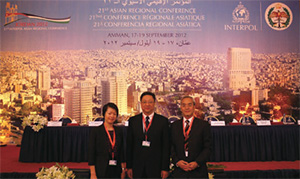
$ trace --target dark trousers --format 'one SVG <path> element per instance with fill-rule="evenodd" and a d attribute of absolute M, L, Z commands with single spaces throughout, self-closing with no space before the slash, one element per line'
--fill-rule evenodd
<path fill-rule="evenodd" d="M 147 175 L 145 166 L 142 173 L 142 178 L 148 178 Z"/>
<path fill-rule="evenodd" d="M 117 167 L 115 166 L 107 166 L 106 172 L 105 174 L 105 178 L 121 178 L 121 173 L 119 172 Z"/>

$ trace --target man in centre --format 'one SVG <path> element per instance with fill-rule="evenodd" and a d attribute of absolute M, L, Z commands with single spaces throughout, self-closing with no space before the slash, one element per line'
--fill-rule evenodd
<path fill-rule="evenodd" d="M 164 179 L 168 177 L 169 170 L 170 152 L 169 130 L 167 118 L 158 114 L 154 112 L 155 108 L 155 104 L 156 98 L 154 94 L 150 92 L 144 92 L 140 98 L 142 113 L 132 117 L 129 120 L 129 124 L 127 134 L 127 154 L 126 158 L 127 168 L 127 173 L 129 178 L 162 178 Z"/>

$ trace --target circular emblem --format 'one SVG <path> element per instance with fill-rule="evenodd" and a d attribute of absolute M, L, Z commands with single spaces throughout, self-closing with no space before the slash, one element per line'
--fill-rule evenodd
<path fill-rule="evenodd" d="M 269 6 L 268 7 L 265 12 L 265 20 L 266 22 L 272 29 L 280 31 L 286 29 L 291 25 L 293 18 L 292 12 L 288 6 L 282 3 L 278 2 L 274 3 Z"/>
<path fill-rule="evenodd" d="M 250 23 L 249 18 L 249 11 L 247 10 L 248 9 L 243 6 L 245 5 L 242 5 L 241 1 L 238 6 L 234 9 L 232 13 L 233 19 L 233 21 L 231 22 L 236 23 Z"/>

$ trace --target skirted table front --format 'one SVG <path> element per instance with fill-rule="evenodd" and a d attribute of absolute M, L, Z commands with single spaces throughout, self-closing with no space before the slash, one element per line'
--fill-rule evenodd
<path fill-rule="evenodd" d="M 248 161 L 292 161 L 299 160 L 299 126 L 295 125 L 279 125 L 274 126 L 232 126 L 212 127 L 212 149 L 211 162 Z M 31 128 L 26 127 L 23 136 L 19 159 L 20 162 L 88 162 L 88 146 L 89 134 L 92 127 L 84 126 L 67 126 L 65 127 L 46 127 L 38 132 L 34 132 Z M 123 127 L 124 133 L 124 138 L 126 138 L 126 127 Z"/>

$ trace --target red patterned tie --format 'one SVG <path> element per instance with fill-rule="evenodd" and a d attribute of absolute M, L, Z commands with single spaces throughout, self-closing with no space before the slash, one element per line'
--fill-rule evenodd
<path fill-rule="evenodd" d="M 189 135 L 187 133 L 189 129 L 190 125 L 189 124 L 189 120 L 186 120 L 185 123 L 186 123 L 185 128 L 185 135 L 186 133 L 185 138 L 184 145 L 185 151 L 188 151 L 188 143 Z"/>

